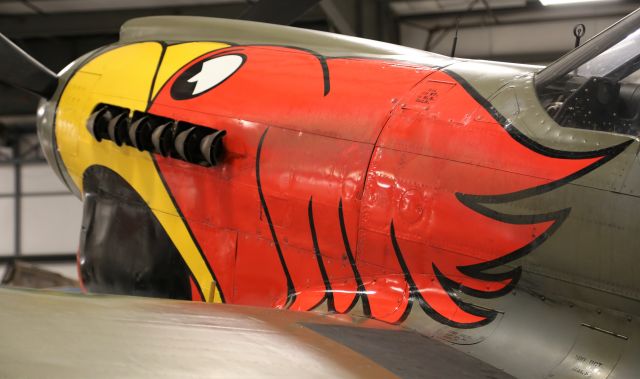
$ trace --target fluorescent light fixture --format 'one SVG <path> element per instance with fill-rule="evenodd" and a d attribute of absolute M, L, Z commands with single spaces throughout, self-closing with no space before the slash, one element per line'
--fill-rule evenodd
<path fill-rule="evenodd" d="M 545 6 L 566 5 L 571 4 L 590 3 L 595 2 L 599 2 L 612 1 L 610 0 L 540 0 L 541 4 Z"/>

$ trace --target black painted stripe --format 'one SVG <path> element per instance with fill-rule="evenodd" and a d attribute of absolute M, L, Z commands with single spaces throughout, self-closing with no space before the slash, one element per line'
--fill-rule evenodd
<path fill-rule="evenodd" d="M 483 271 L 498 267 L 525 256 L 543 243 L 551 236 L 555 233 L 567 218 L 570 213 L 570 208 L 555 212 L 555 222 L 543 233 L 528 244 L 508 254 L 493 260 L 477 264 L 457 267 L 459 271 L 471 277 L 487 281 L 504 280 L 513 275 L 483 273 Z M 481 210 L 473 209 L 479 212 Z"/>
<path fill-rule="evenodd" d="M 466 92 L 498 121 L 509 134 L 515 140 L 529 149 L 543 155 L 554 158 L 573 159 L 579 159 L 592 158 L 610 155 L 612 149 L 617 150 L 621 146 L 630 144 L 633 140 L 612 147 L 591 151 L 569 151 L 557 150 L 543 145 L 526 136 L 521 132 L 512 124 L 492 105 L 490 101 L 481 95 L 468 81 L 458 74 L 448 69 L 441 70 L 450 76 L 459 84 L 464 88 Z"/>
<path fill-rule="evenodd" d="M 167 44 L 163 42 L 159 42 L 161 45 L 162 50 L 153 76 L 147 99 L 147 105 L 145 111 L 148 111 L 152 104 L 153 90 L 155 87 L 156 80 L 162 64 L 163 62 L 164 57 L 167 50 Z"/>
<path fill-rule="evenodd" d="M 219 282 L 210 264 L 191 229 L 186 218 L 185 218 L 164 177 L 154 154 L 149 153 L 157 173 L 161 180 L 166 191 L 169 196 L 174 207 L 183 221 L 188 232 L 208 270 L 212 276 L 216 284 L 216 288 L 220 294 L 221 300 L 224 304 L 225 298 Z M 147 101 L 145 112 L 148 112 L 152 104 L 153 91 L 157 78 L 160 69 L 167 49 L 167 43 L 160 41 L 158 41 L 162 49 L 154 74 L 149 91 Z M 191 271 L 189 274 L 195 284 L 203 302 L 207 302 L 208 300 L 204 294 L 200 284 Z"/>
<path fill-rule="evenodd" d="M 262 208 L 265 214 L 278 256 L 286 278 L 287 286 L 287 301 L 284 307 L 288 308 L 295 302 L 296 296 L 296 291 L 289 271 L 281 249 L 273 223 L 267 206 L 261 183 L 260 166 L 262 149 L 269 127 L 267 127 L 259 140 L 256 156 L 256 175 L 257 187 Z"/>
<path fill-rule="evenodd" d="M 324 56 L 318 54 L 314 54 L 319 61 L 322 69 L 323 77 L 323 82 L 324 90 L 323 95 L 326 96 L 329 94 L 331 88 L 330 85 L 330 76 L 329 69 L 327 61 Z"/>
<path fill-rule="evenodd" d="M 557 231 L 570 214 L 570 208 L 544 214 L 530 215 L 515 215 L 498 212 L 482 204 L 497 204 L 511 202 L 546 193 L 565 185 L 583 176 L 610 161 L 623 151 L 634 141 L 630 140 L 607 149 L 607 155 L 590 165 L 564 178 L 542 185 L 511 193 L 499 195 L 473 195 L 456 193 L 457 199 L 464 205 L 478 213 L 499 221 L 512 224 L 533 224 L 555 220 L 554 224 L 538 237 L 525 246 L 495 260 L 469 266 L 459 266 L 458 269 L 465 274 L 478 279 L 491 280 L 499 278 L 498 274 L 489 274 L 481 272 L 508 263 L 526 255 L 539 246 Z"/>
<path fill-rule="evenodd" d="M 486 275 L 484 281 L 492 281 L 499 282 L 505 280 L 509 280 L 509 283 L 499 290 L 493 291 L 478 290 L 461 284 L 453 280 L 450 281 L 457 283 L 461 292 L 474 297 L 487 299 L 501 297 L 511 292 L 515 287 L 521 278 L 522 270 L 521 266 L 510 271 L 502 273 L 495 273 L 497 274 L 480 272 L 481 275 Z M 466 275 L 470 277 L 474 277 L 467 272 Z"/>
<path fill-rule="evenodd" d="M 325 288 L 325 292 L 324 297 L 327 301 L 328 310 L 331 312 L 335 312 L 335 307 L 332 287 L 323 260 L 319 246 L 317 236 L 313 214 L 313 198 L 311 197 L 308 204 L 308 216 L 311 235 L 315 254 L 317 262 L 323 281 Z"/>
<path fill-rule="evenodd" d="M 460 272 L 470 277 L 487 281 L 494 281 L 511 280 L 508 286 L 499 291 L 485 292 L 462 286 L 460 290 L 475 297 L 496 297 L 508 292 L 515 287 L 521 276 L 521 267 L 502 273 L 487 273 L 483 271 L 509 263 L 526 255 L 539 246 L 555 233 L 567 218 L 571 210 L 570 208 L 544 214 L 530 215 L 515 215 L 498 212 L 481 204 L 498 204 L 511 202 L 550 192 L 575 180 L 597 169 L 623 152 L 634 141 L 630 139 L 620 144 L 594 151 L 576 152 L 556 150 L 542 145 L 526 136 L 511 123 L 485 98 L 468 82 L 455 72 L 448 70 L 442 70 L 452 77 L 487 111 L 498 121 L 514 140 L 531 150 L 537 153 L 554 158 L 571 159 L 602 158 L 588 166 L 565 177 L 545 184 L 515 192 L 497 195 L 476 195 L 456 193 L 457 199 L 464 205 L 478 213 L 499 221 L 512 224 L 533 224 L 555 220 L 554 224 L 542 234 L 525 246 L 497 259 L 473 265 L 456 267 Z"/>
<path fill-rule="evenodd" d="M 357 293 L 351 305 L 350 305 L 345 313 L 348 313 L 357 303 L 358 299 L 362 299 L 363 312 L 365 316 L 370 317 L 371 315 L 370 305 L 366 289 L 356 263 L 355 258 L 351 249 L 349 241 L 344 218 L 342 198 L 340 198 L 339 203 L 338 212 L 341 232 L 346 253 L 352 269 L 357 285 Z"/>
<path fill-rule="evenodd" d="M 454 297 L 450 288 L 445 288 L 442 282 L 440 283 L 453 301 L 463 310 L 469 313 L 483 318 L 482 320 L 472 323 L 460 323 L 449 319 L 439 313 L 429 305 L 422 295 L 413 278 L 404 259 L 401 249 L 396 238 L 394 224 L 392 220 L 390 227 L 390 234 L 391 240 L 396 257 L 401 268 L 405 279 L 409 285 L 410 293 L 410 299 L 417 300 L 423 311 L 430 317 L 436 321 L 455 328 L 468 329 L 477 327 L 488 324 L 496 318 L 497 312 L 476 307 L 471 304 L 466 303 Z"/>
<path fill-rule="evenodd" d="M 498 312 L 494 310 L 478 307 L 472 304 L 463 301 L 454 293 L 455 289 L 460 289 L 459 283 L 453 281 L 448 278 L 438 269 L 436 265 L 432 263 L 432 268 L 435 275 L 443 289 L 446 291 L 450 299 L 461 309 L 466 312 L 475 316 L 484 318 L 492 321 L 496 317 Z"/>
<path fill-rule="evenodd" d="M 317 58 L 321 66 L 323 77 L 323 95 L 326 96 L 329 94 L 331 88 L 330 83 L 330 73 L 327 61 L 327 57 L 311 49 L 301 47 L 297 46 L 287 45 L 260 44 L 251 44 L 249 45 L 236 45 L 239 46 L 245 46 L 249 47 L 253 46 L 270 47 L 288 48 L 289 49 L 302 51 L 310 54 Z"/>
<path fill-rule="evenodd" d="M 519 200 L 549 192 L 567 184 L 595 170 L 613 159 L 625 150 L 634 140 L 629 140 L 615 146 L 602 150 L 605 154 L 602 158 L 588 166 L 570 175 L 552 182 L 538 186 L 510 193 L 498 195 L 472 195 L 456 193 L 457 198 L 466 205 L 470 203 L 476 203 L 495 204 L 511 202 Z"/>

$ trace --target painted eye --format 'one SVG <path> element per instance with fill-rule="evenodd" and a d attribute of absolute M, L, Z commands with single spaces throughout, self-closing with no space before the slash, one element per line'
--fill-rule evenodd
<path fill-rule="evenodd" d="M 199 62 L 186 70 L 175 81 L 171 89 L 171 96 L 177 100 L 183 100 L 192 98 L 200 95 L 214 88 L 222 83 L 236 72 L 244 63 L 247 58 L 243 55 L 224 55 Z"/>

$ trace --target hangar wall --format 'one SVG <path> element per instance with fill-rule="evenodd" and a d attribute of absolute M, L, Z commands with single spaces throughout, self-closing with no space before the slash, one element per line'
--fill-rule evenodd
<path fill-rule="evenodd" d="M 590 4 L 579 6 L 549 7 L 534 6 L 528 2 L 529 8 L 497 9 L 489 13 L 469 13 L 463 16 L 448 14 L 405 15 L 398 20 L 399 42 L 404 45 L 446 55 L 450 54 L 457 24 L 459 30 L 456 57 L 536 64 L 548 64 L 573 48 L 575 41 L 572 28 L 580 23 L 585 24 L 586 32 L 581 41 L 583 43 L 635 9 L 639 4 L 624 2 Z"/>
<path fill-rule="evenodd" d="M 13 149 L 4 148 L 0 150 L 0 277 L 4 274 L 6 262 L 17 256 L 70 278 L 77 279 L 76 265 L 67 259 L 63 261 L 58 257 L 74 254 L 77 250 L 82 213 L 82 203 L 70 193 L 44 161 L 37 154 L 18 160 L 14 159 Z"/>
<path fill-rule="evenodd" d="M 573 21 L 563 21 L 533 22 L 529 24 L 482 26 L 472 26 L 463 28 L 459 31 L 456 57 L 509 61 L 522 61 L 525 56 L 531 63 L 549 64 L 547 57 L 555 58 L 570 50 L 574 47 L 575 39 L 572 33 L 573 28 L 578 20 Z M 424 49 L 428 42 L 429 34 L 411 24 L 401 24 L 400 35 L 402 44 L 416 48 Z M 581 22 L 586 26 L 586 33 L 582 40 L 584 42 L 617 21 L 620 17 L 602 17 Z M 448 30 L 431 43 L 428 50 L 441 54 L 450 55 L 455 29 Z M 519 37 L 513 39 L 514 34 Z M 555 38 L 546 38 L 553 35 Z"/>

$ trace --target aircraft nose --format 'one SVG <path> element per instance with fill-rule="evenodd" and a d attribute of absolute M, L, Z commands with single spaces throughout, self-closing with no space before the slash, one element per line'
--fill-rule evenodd
<path fill-rule="evenodd" d="M 65 173 L 64 165 L 57 150 L 54 127 L 57 97 L 56 93 L 51 100 L 41 99 L 37 111 L 37 126 L 38 138 L 45 157 L 49 165 L 58 177 L 69 189 L 75 196 L 80 197 L 80 193 L 71 179 Z"/>

